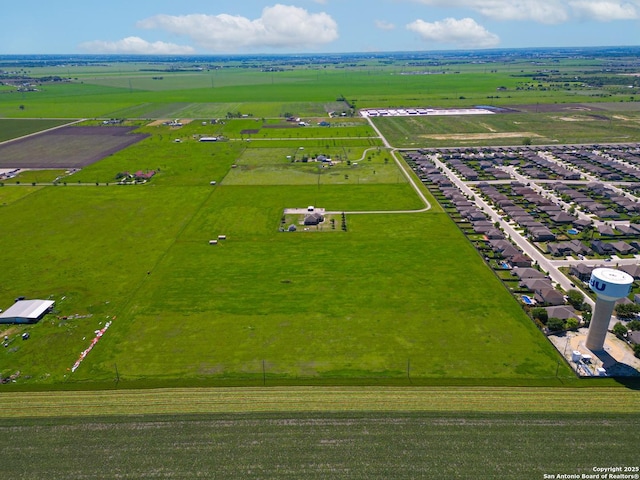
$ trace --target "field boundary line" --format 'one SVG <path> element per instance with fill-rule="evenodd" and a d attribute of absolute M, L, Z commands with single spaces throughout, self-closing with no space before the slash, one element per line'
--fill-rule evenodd
<path fill-rule="evenodd" d="M 25 135 L 15 138 L 7 140 L 0 142 L 0 145 L 4 145 L 10 143 L 23 139 L 35 136 L 52 131 L 71 126 L 85 121 L 88 119 L 80 119 L 54 127 L 43 130 Z"/>

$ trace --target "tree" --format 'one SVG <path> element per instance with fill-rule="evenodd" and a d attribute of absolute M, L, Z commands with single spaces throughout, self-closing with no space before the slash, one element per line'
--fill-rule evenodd
<path fill-rule="evenodd" d="M 629 322 L 628 321 L 627 326 L 628 330 L 636 331 L 640 331 L 640 320 L 633 320 Z"/>
<path fill-rule="evenodd" d="M 640 358 L 640 344 L 635 344 L 633 348 L 634 349 L 634 353 L 637 358 Z"/>
<path fill-rule="evenodd" d="M 578 327 L 579 323 L 577 319 L 573 318 L 570 318 L 566 320 L 565 325 L 564 324 L 565 329 L 574 329 Z"/>
<path fill-rule="evenodd" d="M 24 110 L 25 108 L 25 107 L 22 103 L 19 107 L 20 110 Z"/>
<path fill-rule="evenodd" d="M 572 289 L 567 292 L 568 300 L 571 305 L 577 310 L 581 310 L 584 302 L 584 294 L 578 290 Z"/>
<path fill-rule="evenodd" d="M 554 317 L 550 317 L 547 323 L 547 327 L 548 327 L 550 331 L 559 331 L 563 329 L 564 327 L 564 323 L 565 323 L 562 319 Z"/>
<path fill-rule="evenodd" d="M 583 321 L 585 327 L 588 327 L 592 318 L 592 314 L 591 310 L 587 310 L 582 313 L 582 317 Z"/>
<path fill-rule="evenodd" d="M 617 322 L 614 326 L 612 332 L 619 338 L 623 339 L 627 332 L 628 331 L 626 326 L 624 326 L 621 322 Z"/>
<path fill-rule="evenodd" d="M 548 320 L 548 313 L 545 308 L 540 307 L 536 307 L 531 310 L 532 317 L 539 320 L 543 325 L 546 325 Z"/>
<path fill-rule="evenodd" d="M 640 305 L 632 303 L 627 304 L 616 304 L 615 309 L 616 316 L 620 319 L 634 319 L 637 313 L 640 313 Z"/>

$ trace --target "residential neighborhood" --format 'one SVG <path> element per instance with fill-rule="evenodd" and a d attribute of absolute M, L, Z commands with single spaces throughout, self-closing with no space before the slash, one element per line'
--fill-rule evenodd
<path fill-rule="evenodd" d="M 640 302 L 640 291 L 637 283 L 640 279 L 640 202 L 635 195 L 640 189 L 640 149 L 639 145 L 593 146 L 450 148 L 403 151 L 404 158 L 510 291 L 536 321 L 533 310 L 545 309 L 547 318 L 561 319 L 553 328 L 543 322 L 538 324 L 546 333 L 589 325 L 594 302 L 588 284 L 592 271 L 599 267 L 617 268 L 629 274 L 636 280 L 631 298 L 623 298 L 616 303 Z M 571 290 L 585 297 L 581 306 L 572 305 L 568 295 Z M 611 320 L 610 330 L 620 320 L 614 315 Z M 628 342 L 633 343 L 636 337 L 629 335 Z"/>

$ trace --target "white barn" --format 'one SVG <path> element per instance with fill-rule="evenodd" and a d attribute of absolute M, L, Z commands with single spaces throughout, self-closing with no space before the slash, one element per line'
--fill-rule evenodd
<path fill-rule="evenodd" d="M 0 324 L 29 324 L 36 323 L 47 313 L 51 310 L 55 302 L 48 300 L 21 300 L 16 302 L 4 312 L 0 313 Z"/>

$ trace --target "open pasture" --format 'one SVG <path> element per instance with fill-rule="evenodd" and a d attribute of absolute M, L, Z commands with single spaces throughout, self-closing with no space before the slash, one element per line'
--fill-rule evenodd
<path fill-rule="evenodd" d="M 117 151 L 142 140 L 144 135 L 130 134 L 134 128 L 128 127 L 66 127 L 35 136 L 17 140 L 0 146 L 0 167 L 5 168 L 77 168 L 94 163 Z"/>
<path fill-rule="evenodd" d="M 157 254 L 161 257 L 135 293 L 127 297 L 111 329 L 70 381 L 84 382 L 112 379 L 116 363 L 121 381 L 127 383 L 170 378 L 255 381 L 266 375 L 270 381 L 379 381 L 407 378 L 407 362 L 410 358 L 410 378 L 444 378 L 543 379 L 557 382 L 556 370 L 563 379 L 572 377 L 564 364 L 560 364 L 553 348 L 548 344 L 444 214 L 360 215 L 348 216 L 348 232 L 331 235 L 308 235 L 278 232 L 283 207 L 317 205 L 333 210 L 401 208 L 405 205 L 390 199 L 414 198 L 406 186 L 312 187 L 235 187 L 222 185 L 203 203 L 171 247 Z M 222 233 L 228 238 L 211 247 L 207 241 Z M 456 278 L 456 288 L 446 288 L 449 278 Z"/>
<path fill-rule="evenodd" d="M 397 167 L 389 152 L 379 148 L 320 147 L 300 149 L 298 142 L 292 143 L 293 148 L 254 148 L 254 141 L 250 148 L 246 148 L 236 162 L 236 166 L 224 178 L 224 185 L 313 185 L 342 184 L 348 185 L 406 183 L 406 179 Z M 318 155 L 331 159 L 331 163 L 317 160 Z"/>
<path fill-rule="evenodd" d="M 329 235 L 300 235 L 278 232 L 284 208 L 314 205 L 336 211 L 413 210 L 423 206 L 406 182 L 363 185 L 225 185 L 225 177 L 213 188 L 208 182 L 218 174 L 224 177 L 240 154 L 233 142 L 177 144 L 158 134 L 75 174 L 81 180 L 115 171 L 137 158 L 150 159 L 161 169 L 156 179 L 146 186 L 49 186 L 2 210 L 3 222 L 12 226 L 12 237 L 4 242 L 3 297 L 6 304 L 18 294 L 57 299 L 57 316 L 31 327 L 32 339 L 3 350 L 3 376 L 18 371 L 32 383 L 101 382 L 112 380 L 116 364 L 122 381 L 131 384 L 181 377 L 184 381 L 254 381 L 265 375 L 272 381 L 352 381 L 383 382 L 406 378 L 424 379 L 451 378 L 538 379 L 552 383 L 572 376 L 553 350 L 447 217 L 442 214 L 348 215 L 348 231 Z M 67 370 L 91 338 L 91 333 L 109 319 L 114 323 L 75 374 Z M 228 239 L 212 247 L 209 239 L 225 234 Z M 30 219 L 39 218 L 39 228 L 34 233 Z M 21 252 L 31 251 L 27 260 Z"/>
<path fill-rule="evenodd" d="M 33 187 L 19 186 L 21 187 L 5 186 L 3 185 L 0 189 L 0 203 L 2 206 L 6 206 L 18 201 L 41 189 L 43 187 Z"/>

